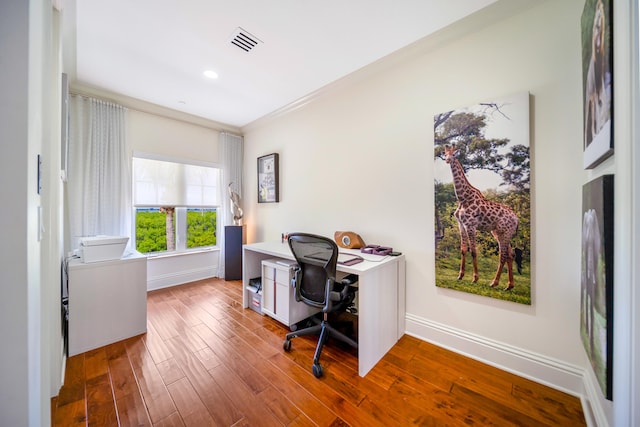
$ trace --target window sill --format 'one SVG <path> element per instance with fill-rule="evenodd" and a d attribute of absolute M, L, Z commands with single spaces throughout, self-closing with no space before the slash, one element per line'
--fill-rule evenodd
<path fill-rule="evenodd" d="M 202 249 L 197 249 L 184 251 L 167 253 L 157 254 L 146 254 L 148 260 L 155 259 L 170 258 L 190 255 L 206 253 L 213 252 L 219 252 L 221 248 L 217 247 Z"/>

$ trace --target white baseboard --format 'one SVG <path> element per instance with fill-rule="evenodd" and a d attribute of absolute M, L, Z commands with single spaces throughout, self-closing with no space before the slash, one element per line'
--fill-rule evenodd
<path fill-rule="evenodd" d="M 217 277 L 217 268 L 213 267 L 207 267 L 198 269 L 184 270 L 147 278 L 147 291 L 155 290 L 178 285 L 208 278 Z"/>
<path fill-rule="evenodd" d="M 611 401 L 607 401 L 603 395 L 594 372 L 590 369 L 585 369 L 583 382 L 585 395 L 583 399 L 583 410 L 588 427 L 607 427 L 610 425 L 609 418 L 613 410 Z"/>
<path fill-rule="evenodd" d="M 568 363 L 476 335 L 407 313 L 406 318 L 406 333 L 417 338 L 464 355 L 487 364 L 537 382 L 580 398 L 584 395 L 583 383 L 584 369 Z"/>

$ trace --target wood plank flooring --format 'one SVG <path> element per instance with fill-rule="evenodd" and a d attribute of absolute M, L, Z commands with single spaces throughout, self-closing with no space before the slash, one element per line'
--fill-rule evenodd
<path fill-rule="evenodd" d="M 292 350 L 287 353 L 282 350 L 283 338 L 288 329 L 272 319 L 242 308 L 241 282 L 212 279 L 150 292 L 148 296 L 148 333 L 68 358 L 64 385 L 52 402 L 52 426 L 335 426 L 455 426 L 459 425 L 536 426 L 586 425 L 579 399 L 405 335 L 363 379 L 357 375 L 357 352 L 332 340 L 323 351 L 321 360 L 325 375 L 318 380 L 310 372 L 316 337 L 300 337 L 292 340 Z"/>

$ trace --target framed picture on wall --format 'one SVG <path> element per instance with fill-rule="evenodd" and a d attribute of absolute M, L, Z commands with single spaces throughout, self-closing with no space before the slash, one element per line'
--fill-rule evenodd
<path fill-rule="evenodd" d="M 611 401 L 612 398 L 613 350 L 613 272 L 614 255 L 613 251 L 614 237 L 614 175 L 605 175 L 591 181 L 583 186 L 582 219 L 581 283 L 580 330 L 582 342 L 596 377 L 604 395 Z"/>
<path fill-rule="evenodd" d="M 527 91 L 507 96 L 500 96 L 453 110 L 446 110 L 434 116 L 434 190 L 435 212 L 434 225 L 435 237 L 435 285 L 439 287 L 527 305 L 531 304 L 531 278 L 532 264 L 530 170 L 530 97 Z"/>
<path fill-rule="evenodd" d="M 614 152 L 613 137 L 613 65 L 611 19 L 612 15 L 612 0 L 586 0 L 581 19 L 582 59 L 584 106 L 583 115 L 584 131 L 583 136 L 584 168 L 589 169 L 594 168 Z"/>
<path fill-rule="evenodd" d="M 279 202 L 279 161 L 277 153 L 273 153 L 258 158 L 257 165 L 258 187 L 258 203 L 264 203 Z"/>

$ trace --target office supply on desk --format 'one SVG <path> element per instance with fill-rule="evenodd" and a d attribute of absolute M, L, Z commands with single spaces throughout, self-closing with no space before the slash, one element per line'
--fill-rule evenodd
<path fill-rule="evenodd" d="M 130 237 L 124 236 L 119 236 L 97 235 L 98 236 L 84 237 L 80 238 L 80 245 L 79 252 L 82 262 L 87 263 L 115 260 L 119 260 L 123 255 Z"/>
<path fill-rule="evenodd" d="M 338 254 L 337 263 L 344 265 L 353 265 L 364 261 L 364 258 L 356 254 L 340 252 Z M 306 258 L 311 258 L 315 260 L 327 262 L 330 259 L 331 253 L 327 253 L 326 251 L 315 251 L 317 252 L 306 254 Z"/>
<path fill-rule="evenodd" d="M 347 276 L 340 281 L 336 279 L 338 252 L 338 247 L 334 241 L 325 237 L 303 233 L 294 233 L 289 235 L 289 245 L 298 265 L 294 272 L 295 294 L 296 300 L 312 307 L 321 308 L 323 313 L 323 319 L 320 324 L 287 334 L 283 345 L 284 351 L 291 351 L 291 340 L 299 336 L 319 335 L 318 341 L 313 360 L 312 371 L 315 377 L 319 379 L 323 374 L 323 369 L 319 362 L 323 347 L 329 337 L 337 339 L 357 348 L 357 342 L 336 329 L 328 321 L 328 314 L 346 311 L 352 307 L 357 287 L 352 286 L 357 280 L 357 276 L 352 274 Z"/>
<path fill-rule="evenodd" d="M 339 252 L 338 256 L 337 263 L 343 265 L 353 265 L 364 261 L 364 259 L 360 256 L 355 254 Z"/>
<path fill-rule="evenodd" d="M 368 245 L 361 249 L 362 254 L 363 253 L 384 256 L 388 255 L 394 250 L 390 247 L 386 247 L 378 245 Z"/>

